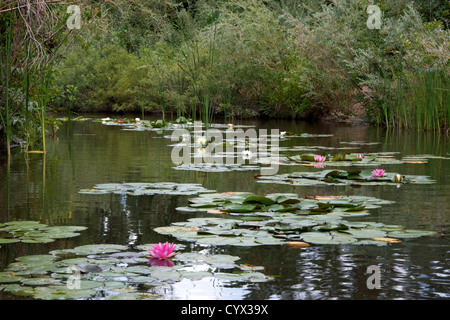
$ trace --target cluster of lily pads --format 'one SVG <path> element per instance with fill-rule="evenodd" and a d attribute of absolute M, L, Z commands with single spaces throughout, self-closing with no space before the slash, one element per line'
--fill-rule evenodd
<path fill-rule="evenodd" d="M 0 224 L 0 244 L 14 243 L 18 242 L 29 243 L 47 243 L 52 242 L 58 239 L 74 237 L 81 235 L 77 232 L 87 229 L 85 226 L 49 226 L 38 221 L 10 221 Z"/>
<path fill-rule="evenodd" d="M 222 217 L 207 217 L 191 218 L 184 222 L 177 222 L 167 226 L 154 229 L 158 233 L 172 236 L 180 240 L 194 242 L 207 245 L 223 245 L 246 246 L 296 244 L 308 245 L 313 244 L 340 244 L 345 243 L 383 245 L 394 242 L 400 242 L 399 238 L 411 238 L 435 234 L 433 232 L 408 229 L 402 226 L 370 222 L 351 222 L 343 219 L 350 217 L 359 217 L 369 215 L 369 210 L 391 202 L 371 197 L 357 196 L 350 196 L 344 197 L 338 196 L 301 198 L 296 194 L 271 194 L 264 196 L 248 193 L 214 193 L 200 195 L 195 198 L 189 199 L 188 207 L 180 207 L 176 210 L 191 212 L 204 212 L 222 214 Z"/>
<path fill-rule="evenodd" d="M 11 293 L 15 295 L 48 300 L 61 299 L 118 299 L 123 300 L 162 299 L 159 293 L 166 284 L 175 283 L 184 279 L 195 281 L 210 277 L 224 282 L 259 282 L 268 281 L 274 278 L 263 273 L 264 267 L 236 263 L 240 257 L 223 254 L 210 254 L 203 252 L 180 252 L 185 246 L 177 245 L 178 254 L 170 260 L 160 260 L 149 257 L 150 244 L 141 245 L 131 249 L 127 246 L 114 244 L 93 244 L 76 247 L 72 249 L 55 250 L 46 255 L 32 255 L 19 257 L 0 274 L 0 290 Z"/>
<path fill-rule="evenodd" d="M 375 170 L 320 170 L 322 171 L 310 172 L 296 172 L 267 176 L 262 176 L 257 179 L 257 182 L 266 183 L 288 184 L 300 186 L 323 185 L 390 185 L 388 184 L 396 185 L 409 183 L 418 184 L 431 184 L 435 182 L 427 176 L 407 175 L 401 175 L 394 172 L 385 172 L 381 175 L 377 175 L 373 172 L 379 172 Z"/>
<path fill-rule="evenodd" d="M 242 171 L 260 171 L 261 167 L 256 165 L 244 164 L 243 165 L 237 164 L 217 164 L 202 163 L 198 164 L 182 164 L 172 168 L 178 170 L 189 171 L 212 172 L 221 172 Z"/>
<path fill-rule="evenodd" d="M 371 165 L 369 166 L 377 165 L 379 166 L 387 164 L 401 164 L 402 161 L 395 159 L 391 157 L 383 157 L 376 154 L 369 154 L 367 155 L 355 153 L 349 153 L 341 152 L 343 153 L 329 154 L 325 155 L 309 154 L 303 154 L 291 156 L 286 157 L 286 163 L 303 164 L 317 164 L 317 157 L 323 157 L 323 161 L 319 161 L 323 164 L 335 166 L 364 166 Z"/>
<path fill-rule="evenodd" d="M 112 119 L 112 118 L 107 117 L 105 118 L 97 119 L 93 121 L 100 122 L 105 125 L 109 125 L 122 126 L 126 129 L 123 130 L 135 130 L 139 131 L 150 130 L 164 130 L 162 129 L 172 130 L 180 126 L 183 126 L 188 124 L 192 124 L 192 120 L 184 117 L 180 117 L 173 121 L 166 121 L 165 119 L 153 120 L 145 120 L 138 118 L 133 119 L 127 118 Z"/>
<path fill-rule="evenodd" d="M 206 189 L 200 184 L 184 184 L 168 182 L 148 183 L 99 183 L 92 188 L 79 190 L 80 194 L 104 194 L 149 195 L 161 194 L 191 196 L 186 207 L 177 208 L 178 212 L 207 213 L 214 216 L 197 217 L 153 229 L 157 233 L 170 236 L 182 241 L 194 242 L 201 245 L 230 246 L 284 245 L 298 247 L 327 244 L 383 245 L 400 242 L 405 239 L 435 235 L 432 231 L 407 229 L 403 226 L 361 221 L 348 221 L 347 218 L 368 216 L 371 210 L 392 202 L 372 197 L 358 196 L 316 196 L 304 197 L 291 193 L 278 193 L 262 195 L 246 192 L 217 193 L 213 190 Z M 236 264 L 239 257 L 223 254 L 207 254 L 200 252 L 179 252 L 169 259 L 158 259 L 149 255 L 152 245 L 142 245 L 132 248 L 122 245 L 111 244 L 83 245 L 72 249 L 55 250 L 46 255 L 21 256 L 0 273 L 0 290 L 17 295 L 43 299 L 162 299 L 159 293 L 165 285 L 188 279 L 194 281 L 205 278 L 211 278 L 227 281 L 239 281 L 252 282 L 267 281 L 274 278 L 263 273 L 264 267 Z M 405 176 L 395 173 L 367 170 L 323 170 L 312 172 L 298 172 L 269 176 L 258 176 L 257 182 L 288 184 L 303 186 L 320 185 L 377 185 L 415 183 L 434 183 L 426 176 Z M 0 243 L 22 242 L 39 243 L 78 235 L 86 227 L 72 226 L 51 227 L 34 221 L 14 221 L 0 224 Z M 374 166 L 381 167 L 386 164 L 399 164 L 405 162 L 380 154 L 337 153 L 333 155 L 306 153 L 277 159 L 280 164 L 314 166 Z M 164 120 L 146 121 L 139 119 L 116 119 L 104 118 L 97 120 L 106 125 L 121 125 L 127 130 L 171 130 L 182 127 L 196 130 L 196 124 L 189 119 L 182 118 L 169 122 Z M 260 166 L 243 164 L 221 165 L 200 163 L 179 165 L 173 169 L 224 172 L 239 170 L 259 170 Z M 314 135 L 303 133 L 281 132 L 280 138 L 293 138 L 327 137 L 331 135 Z M 207 145 L 206 140 L 191 141 L 191 135 L 185 142 L 190 145 L 203 147 Z M 225 129 L 234 129 L 230 124 L 211 124 L 210 128 Z M 317 152 L 320 147 L 307 147 L 303 150 L 294 147 L 295 151 Z M 235 157 L 242 156 L 240 151 L 225 155 Z M 258 163 L 262 164 L 273 159 L 259 159 Z M 410 157 L 408 161 L 419 162 L 418 158 Z M 176 245 L 177 250 L 183 250 L 186 246 Z M 348 143 L 350 147 L 334 149 L 349 149 L 356 143 Z M 237 142 L 224 140 L 224 145 Z"/>
<path fill-rule="evenodd" d="M 131 183 L 112 183 L 98 184 L 90 189 L 81 189 L 78 193 L 85 194 L 106 194 L 111 193 L 115 194 L 140 195 L 153 195 L 158 194 L 181 195 L 196 195 L 200 193 L 213 192 L 213 190 L 209 190 L 205 188 L 200 184 L 176 183 L 169 182 L 147 183 L 129 182 Z"/>

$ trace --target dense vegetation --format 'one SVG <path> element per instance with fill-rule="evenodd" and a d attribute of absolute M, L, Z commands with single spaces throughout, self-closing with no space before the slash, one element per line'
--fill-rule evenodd
<path fill-rule="evenodd" d="M 118 111 L 174 113 L 191 117 L 202 115 L 224 115 L 228 117 L 250 117 L 255 116 L 305 118 L 315 119 L 328 116 L 344 119 L 364 115 L 374 124 L 389 127 L 402 127 L 433 130 L 447 130 L 450 126 L 449 70 L 450 42 L 449 29 L 450 5 L 447 0 L 380 0 L 376 4 L 381 10 L 381 28 L 368 28 L 371 13 L 366 11 L 372 0 L 283 0 L 273 1 L 251 0 L 161 0 L 73 1 L 83 6 L 81 29 L 63 30 L 66 18 L 65 7 L 57 4 L 45 8 L 49 14 L 42 16 L 41 27 L 31 38 L 22 26 L 27 14 L 25 10 L 11 10 L 18 4 L 35 2 L 28 0 L 18 0 L 5 4 L 0 10 L 10 9 L 0 13 L 0 40 L 2 44 L 1 133 L 11 135 L 8 130 L 23 134 L 27 117 L 36 117 L 34 129 L 41 132 L 45 125 L 41 111 L 51 109 L 59 111 L 108 112 Z M 21 24 L 23 32 L 10 31 Z"/>

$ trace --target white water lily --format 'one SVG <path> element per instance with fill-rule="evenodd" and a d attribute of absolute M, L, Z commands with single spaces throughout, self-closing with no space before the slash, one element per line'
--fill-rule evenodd
<path fill-rule="evenodd" d="M 186 133 L 187 134 L 183 134 L 182 137 L 182 141 L 188 141 L 190 137 L 190 135 Z"/>
<path fill-rule="evenodd" d="M 204 137 L 200 137 L 196 140 L 197 144 L 202 145 L 204 146 L 207 142 L 206 138 Z"/>
<path fill-rule="evenodd" d="M 282 131 L 280 134 L 281 137 L 284 137 L 285 136 L 287 132 L 286 131 Z"/>
<path fill-rule="evenodd" d="M 242 153 L 242 158 L 246 160 L 248 160 L 252 158 L 253 154 L 250 150 L 243 150 Z"/>

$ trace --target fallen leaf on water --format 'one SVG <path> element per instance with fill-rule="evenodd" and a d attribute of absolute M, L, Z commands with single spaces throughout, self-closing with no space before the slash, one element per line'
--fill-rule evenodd
<path fill-rule="evenodd" d="M 319 200 L 329 200 L 338 199 L 341 197 L 339 196 L 315 196 L 314 199 Z"/>
<path fill-rule="evenodd" d="M 288 243 L 287 242 L 287 246 L 293 248 L 298 248 L 311 246 L 308 243 L 299 241 L 293 241 Z"/>
<path fill-rule="evenodd" d="M 225 193 L 221 193 L 221 195 L 228 196 L 234 195 L 238 195 L 242 192 L 223 192 Z"/>
<path fill-rule="evenodd" d="M 403 161 L 403 163 L 410 164 L 424 164 L 429 162 L 427 161 Z"/>
<path fill-rule="evenodd" d="M 265 267 L 263 266 L 258 266 L 246 263 L 243 264 L 239 267 L 243 268 L 241 267 L 252 268 L 256 268 L 260 269 L 265 270 Z"/>
<path fill-rule="evenodd" d="M 206 212 L 211 213 L 218 213 L 225 214 L 228 212 L 216 209 L 211 209 Z"/>
<path fill-rule="evenodd" d="M 401 240 L 394 238 L 384 237 L 386 238 L 372 238 L 372 240 L 379 241 L 381 241 L 391 243 L 397 243 L 401 242 Z"/>

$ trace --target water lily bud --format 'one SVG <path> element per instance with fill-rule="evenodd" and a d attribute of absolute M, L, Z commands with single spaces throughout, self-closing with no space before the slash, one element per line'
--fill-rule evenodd
<path fill-rule="evenodd" d="M 396 174 L 394 177 L 394 182 L 401 182 L 402 180 L 402 176 L 400 174 Z"/>

